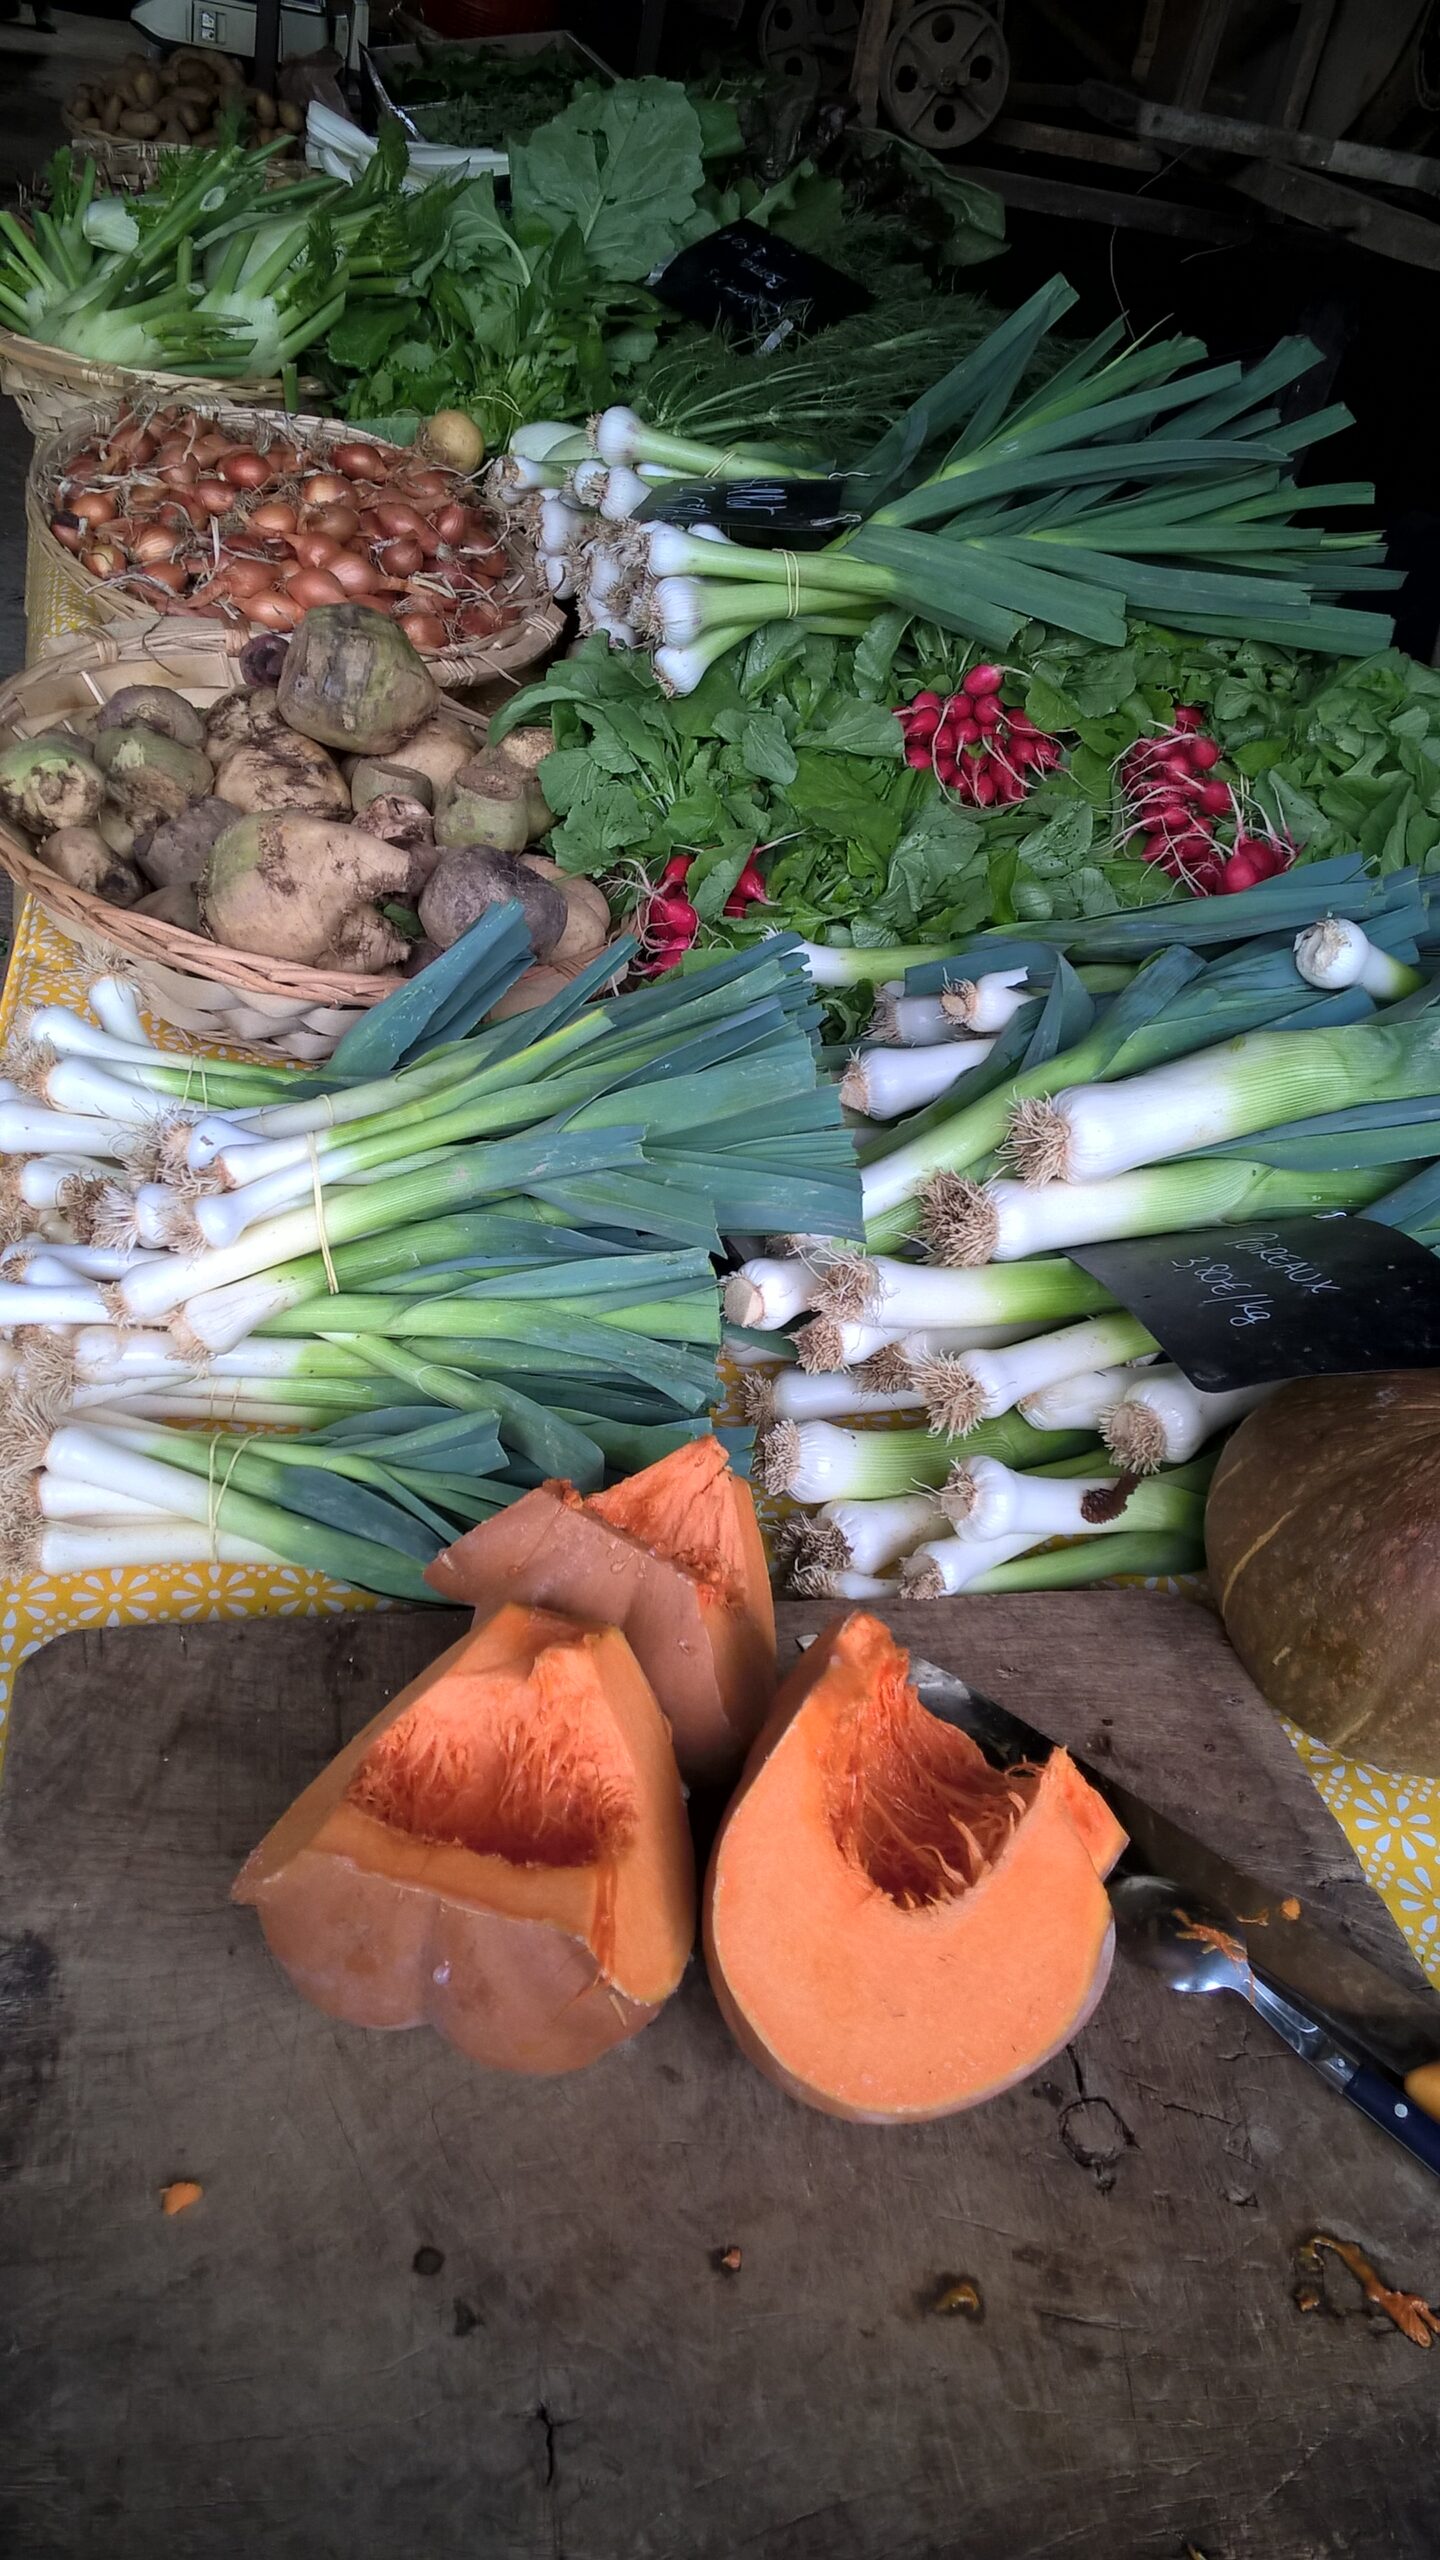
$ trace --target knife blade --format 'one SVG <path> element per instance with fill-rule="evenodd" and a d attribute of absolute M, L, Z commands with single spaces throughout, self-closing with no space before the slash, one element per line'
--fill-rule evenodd
<path fill-rule="evenodd" d="M 1223 1909 L 1259 1981 L 1298 2000 L 1323 2027 L 1401 2078 L 1440 2056 L 1440 1996 L 1401 1984 L 1336 1934 L 1302 1919 L 1276 1917 L 1287 1889 L 1261 1883 L 1072 1751 L 1075 1766 L 1115 1813 L 1132 1843 L 1125 1860 L 1166 1877 Z M 913 1658 L 910 1676 L 924 1706 L 943 1720 L 960 1725 L 992 1756 L 1006 1764 L 1046 1758 L 1055 1746 L 1051 1738 L 943 1667 Z"/>

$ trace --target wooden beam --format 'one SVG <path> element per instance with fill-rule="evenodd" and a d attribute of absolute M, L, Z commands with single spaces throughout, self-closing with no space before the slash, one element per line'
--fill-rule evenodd
<path fill-rule="evenodd" d="M 992 144 L 1049 157 L 1081 160 L 1151 174 L 1164 166 L 1164 156 L 1152 146 L 1116 135 L 1032 122 L 1016 117 L 1003 117 L 988 129 Z"/>
<path fill-rule="evenodd" d="M 1176 90 L 1176 104 L 1199 105 L 1208 91 L 1219 51 L 1229 20 L 1230 0 L 1203 0 L 1191 31 Z"/>
<path fill-rule="evenodd" d="M 1150 140 L 1226 155 L 1287 163 L 1333 175 L 1440 195 L 1440 159 L 1316 135 L 1141 99 L 1101 83 L 1083 83 L 1079 101 L 1084 109 Z"/>
<path fill-rule="evenodd" d="M 1015 171 L 976 166 L 967 159 L 963 164 L 966 177 L 984 185 L 1014 207 L 1119 228 L 1198 240 L 1221 246 L 1234 245 L 1250 237 L 1250 227 L 1218 213 L 1141 194 L 1133 195 Z"/>
<path fill-rule="evenodd" d="M 1228 180 L 1232 190 L 1266 206 L 1269 210 L 1352 241 L 1356 246 L 1408 265 L 1440 273 L 1440 224 L 1373 199 L 1304 170 L 1258 162 Z"/>
<path fill-rule="evenodd" d="M 1308 105 L 1335 14 L 1336 0 L 1302 0 L 1300 17 L 1282 71 L 1276 118 L 1281 127 L 1292 130 L 1299 126 Z"/>
<path fill-rule="evenodd" d="M 894 12 L 894 0 L 865 0 L 853 58 L 850 84 L 860 125 L 871 128 L 877 125 L 881 63 Z"/>

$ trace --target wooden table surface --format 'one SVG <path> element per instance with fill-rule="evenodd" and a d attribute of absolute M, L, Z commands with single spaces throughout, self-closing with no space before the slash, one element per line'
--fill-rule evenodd
<path fill-rule="evenodd" d="M 1031 2083 L 971 2115 L 905 2130 L 850 2127 L 794 2105 L 754 2073 L 728 2040 L 699 1970 L 639 2040 L 574 2078 L 536 2083 L 479 2071 L 425 2031 L 386 2037 L 334 2025 L 297 2000 L 226 1891 L 247 1850 L 340 1741 L 454 1635 L 452 1615 L 402 1614 L 74 1634 L 26 1667 L 0 1815 L 0 2550 L 8 2560 L 1110 2560 L 1432 2560 L 1440 2355 L 1415 2348 L 1337 2272 L 1319 2312 L 1296 2308 L 1296 2245 L 1318 2228 L 1361 2242 L 1390 2282 L 1440 2297 L 1440 2189 L 1229 2000 L 1182 2002 L 1121 1961 L 1097 2019 Z M 1093 1755 L 1387 1964 L 1402 2002 L 1431 2000 L 1325 1809 L 1209 1620 L 1180 1600 L 1102 1593 L 899 1611 L 905 1640 Z M 979 2288 L 980 2319 L 933 2307 L 958 2277 Z M 167 2218 L 158 2191 L 177 2177 L 201 2183 L 201 2201 Z M 784 1654 L 822 1611 L 783 1611 Z"/>

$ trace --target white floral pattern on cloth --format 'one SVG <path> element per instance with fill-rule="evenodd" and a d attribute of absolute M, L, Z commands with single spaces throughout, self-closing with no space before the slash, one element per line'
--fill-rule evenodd
<path fill-rule="evenodd" d="M 310 1615 L 392 1605 L 299 1568 L 249 1568 L 219 1565 L 111 1570 L 64 1578 L 31 1577 L 0 1591 L 0 1770 L 3 1765 L 11 1693 L 19 1666 L 51 1639 L 77 1628 L 167 1621 L 207 1622 L 250 1614 Z M 1440 1781 L 1384 1773 L 1341 1759 L 1288 1725 L 1292 1741 L 1370 1881 L 1382 1897 L 1427 1975 L 1440 1984 Z M 28 898 L 19 913 L 9 973 L 0 1005 L 0 1044 L 9 1039 L 17 1013 L 46 1001 L 83 1009 L 89 972 Z M 182 1035 L 152 1021 L 151 1032 L 161 1045 L 182 1051 L 190 1045 Z"/>

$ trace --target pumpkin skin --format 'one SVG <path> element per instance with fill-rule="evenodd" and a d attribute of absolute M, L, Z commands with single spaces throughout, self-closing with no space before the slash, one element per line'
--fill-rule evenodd
<path fill-rule="evenodd" d="M 1440 1371 L 1399 1371 L 1298 1380 L 1283 1386 L 1243 1422 L 1221 1453 L 1206 1506 L 1207 1561 L 1226 1630 L 1241 1660 L 1270 1703 L 1331 1748 L 1385 1769 L 1440 1775 Z"/>

